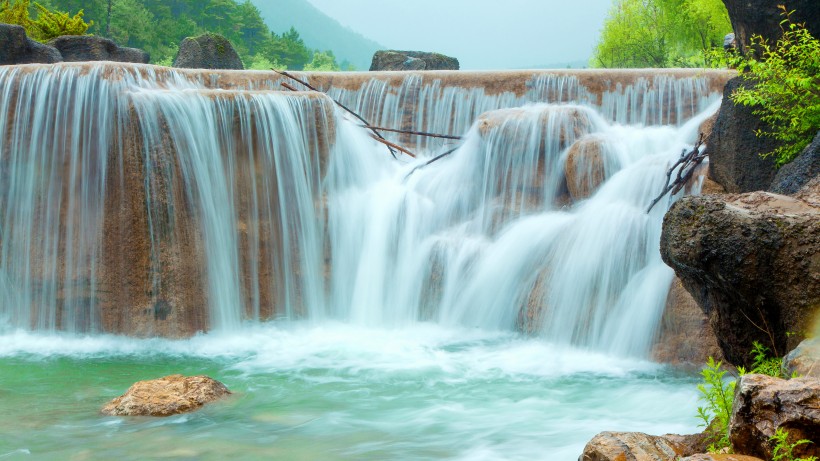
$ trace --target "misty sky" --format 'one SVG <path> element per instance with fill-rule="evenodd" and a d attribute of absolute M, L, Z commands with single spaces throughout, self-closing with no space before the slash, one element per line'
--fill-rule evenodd
<path fill-rule="evenodd" d="M 336 0 L 308 0 L 314 5 L 343 24 L 391 49 L 436 51 L 458 58 L 463 69 L 490 69 L 523 68 L 575 61 L 586 61 L 591 54 L 612 0 Z"/>

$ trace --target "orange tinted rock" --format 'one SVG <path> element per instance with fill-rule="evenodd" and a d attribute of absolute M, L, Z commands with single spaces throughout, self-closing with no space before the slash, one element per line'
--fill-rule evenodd
<path fill-rule="evenodd" d="M 106 415 L 117 416 L 168 416 L 195 411 L 208 403 L 216 401 L 232 394 L 225 385 L 207 376 L 200 376 L 186 377 L 182 375 L 171 375 L 158 379 L 138 382 L 131 386 L 125 394 L 112 400 L 102 408 L 101 412 Z"/>

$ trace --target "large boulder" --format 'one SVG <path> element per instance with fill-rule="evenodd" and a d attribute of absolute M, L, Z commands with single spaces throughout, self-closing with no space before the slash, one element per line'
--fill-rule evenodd
<path fill-rule="evenodd" d="M 675 461 L 681 457 L 690 455 L 705 451 L 705 437 L 701 434 L 684 436 L 672 434 L 661 436 L 655 436 L 634 432 L 601 432 L 588 442 L 578 461 Z"/>
<path fill-rule="evenodd" d="M 148 53 L 142 50 L 134 48 L 120 47 L 112 41 L 102 37 L 90 35 L 68 35 L 57 37 L 48 43 L 60 51 L 64 61 L 69 62 L 100 61 L 109 61 L 139 63 L 147 64 L 151 58 Z"/>
<path fill-rule="evenodd" d="M 816 0 L 723 0 L 727 8 L 739 49 L 745 53 L 753 35 L 760 35 L 772 43 L 782 36 L 781 21 L 784 19 L 778 6 L 783 4 L 788 11 L 794 11 L 790 19 L 797 23 L 805 23 L 808 30 L 816 37 L 820 37 L 820 3 Z"/>
<path fill-rule="evenodd" d="M 704 453 L 682 458 L 676 461 L 763 461 L 762 459 L 755 457 L 745 455 L 731 454 Z"/>
<path fill-rule="evenodd" d="M 658 362 L 676 364 L 705 364 L 710 356 L 717 360 L 723 360 L 723 356 L 716 336 L 709 324 L 708 318 L 703 312 L 695 300 L 684 287 L 679 279 L 675 277 L 669 292 L 657 340 L 652 349 L 652 358 Z"/>
<path fill-rule="evenodd" d="M 820 339 L 815 338 L 802 341 L 797 347 L 784 357 L 781 371 L 784 376 L 791 376 L 820 378 Z"/>
<path fill-rule="evenodd" d="M 138 382 L 131 386 L 125 394 L 110 401 L 100 410 L 103 414 L 115 416 L 167 416 L 194 411 L 206 404 L 223 398 L 231 394 L 225 385 L 207 376 L 200 376 L 186 377 L 182 375 L 172 375 L 157 379 Z"/>
<path fill-rule="evenodd" d="M 820 302 L 820 182 L 814 181 L 804 190 L 792 197 L 762 192 L 738 195 L 713 195 L 683 198 L 672 206 L 664 219 L 660 251 L 665 262 L 670 265 L 707 315 L 727 360 L 735 364 L 748 364 L 754 340 L 760 342 L 780 355 L 795 347 L 807 335 Z"/>
<path fill-rule="evenodd" d="M 791 162 L 781 167 L 778 171 L 769 189 L 770 191 L 782 194 L 792 194 L 796 193 L 813 179 L 820 176 L 820 133 L 819 131 L 812 143 L 796 158 Z"/>
<path fill-rule="evenodd" d="M 762 375 L 743 375 L 738 383 L 730 422 L 730 438 L 735 452 L 771 459 L 774 444 L 770 439 L 778 428 L 788 430 L 790 444 L 803 438 L 815 443 L 801 445 L 794 449 L 794 457 L 820 456 L 820 387 L 820 378 L 797 378 L 788 380 Z"/>
<path fill-rule="evenodd" d="M 711 133 L 707 140 L 707 151 L 709 155 L 709 176 L 724 187 L 728 193 L 749 192 L 768 189 L 774 179 L 777 172 L 775 161 L 772 157 L 762 158 L 760 154 L 770 152 L 779 147 L 778 143 L 770 138 L 760 138 L 755 135 L 756 130 L 767 129 L 768 125 L 761 121 L 759 117 L 753 114 L 753 109 L 745 106 L 735 105 L 729 97 L 738 87 L 750 85 L 739 76 L 730 80 L 724 88 L 723 100 Z"/>
<path fill-rule="evenodd" d="M 397 71 L 420 70 L 459 70 L 459 61 L 455 58 L 450 57 L 437 53 L 410 51 L 380 50 L 375 53 L 371 64 L 370 71 Z"/>
<path fill-rule="evenodd" d="M 195 37 L 185 38 L 180 44 L 178 54 L 173 64 L 174 67 L 181 68 L 210 69 L 230 69 L 243 70 L 244 66 L 239 56 L 227 38 L 217 34 L 208 33 Z"/>
<path fill-rule="evenodd" d="M 59 51 L 53 47 L 38 42 L 27 37 L 25 30 L 22 26 L 9 24 L 0 24 L 0 65 L 8 65 L 38 63 L 54 63 L 61 62 L 63 59 Z"/>
<path fill-rule="evenodd" d="M 565 172 L 568 189 L 573 200 L 578 201 L 590 197 L 597 189 L 617 167 L 616 162 L 612 157 L 604 139 L 594 135 L 584 137 L 575 142 L 568 151 L 565 166 Z"/>

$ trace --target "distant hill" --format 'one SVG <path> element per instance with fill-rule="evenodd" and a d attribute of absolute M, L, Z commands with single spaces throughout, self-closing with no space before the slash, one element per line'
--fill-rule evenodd
<path fill-rule="evenodd" d="M 346 60 L 359 70 L 368 70 L 375 51 L 385 48 L 381 45 L 342 25 L 337 21 L 320 11 L 306 0 L 250 0 L 259 9 L 263 18 L 272 31 L 281 34 L 294 26 L 308 47 L 320 50 L 332 50 L 340 64 Z"/>

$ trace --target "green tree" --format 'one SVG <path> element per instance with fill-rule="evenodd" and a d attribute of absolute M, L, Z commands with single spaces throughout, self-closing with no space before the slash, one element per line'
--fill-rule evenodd
<path fill-rule="evenodd" d="M 323 52 L 315 51 L 311 62 L 304 66 L 304 70 L 309 71 L 337 71 L 341 70 L 332 51 L 327 51 Z"/>

